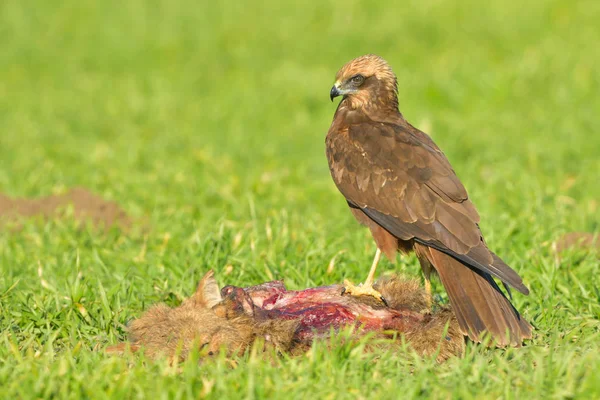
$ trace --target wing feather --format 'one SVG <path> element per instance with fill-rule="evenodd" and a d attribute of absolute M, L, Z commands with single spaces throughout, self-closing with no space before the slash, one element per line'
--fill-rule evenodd
<path fill-rule="evenodd" d="M 430 246 L 485 273 L 489 273 L 524 293 L 528 292 L 519 275 L 489 250 L 484 242 L 478 225 L 479 215 L 469 199 L 465 189 L 444 155 L 427 135 L 406 123 L 396 124 L 357 119 L 354 124 L 339 128 L 333 124 L 327 137 L 327 154 L 332 175 L 338 188 L 350 203 L 361 209 L 371 218 L 399 239 L 406 240 L 414 239 Z"/>

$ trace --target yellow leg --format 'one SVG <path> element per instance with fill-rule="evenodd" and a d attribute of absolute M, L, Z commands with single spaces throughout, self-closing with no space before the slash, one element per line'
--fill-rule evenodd
<path fill-rule="evenodd" d="M 431 287 L 430 274 L 424 272 L 425 288 L 427 299 L 427 305 L 429 310 L 431 310 L 432 302 L 432 291 Z"/>
<path fill-rule="evenodd" d="M 430 278 L 429 276 L 425 276 L 425 289 L 428 297 L 431 297 L 431 285 Z"/>
<path fill-rule="evenodd" d="M 382 252 L 378 247 L 375 256 L 373 260 L 372 265 L 367 278 L 364 283 L 364 286 L 371 286 L 374 282 L 374 278 L 377 267 L 381 257 Z"/>
<path fill-rule="evenodd" d="M 377 267 L 381 257 L 381 251 L 378 247 L 372 265 L 367 278 L 363 284 L 356 286 L 346 279 L 344 282 L 344 288 L 341 294 L 348 294 L 354 296 L 370 296 L 374 297 L 382 302 L 387 305 L 387 304 L 383 296 L 378 291 L 373 288 L 374 278 Z"/>

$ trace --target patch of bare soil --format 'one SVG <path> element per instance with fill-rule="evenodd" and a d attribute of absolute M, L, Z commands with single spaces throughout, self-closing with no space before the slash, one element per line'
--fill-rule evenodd
<path fill-rule="evenodd" d="M 63 195 L 55 195 L 35 199 L 19 198 L 12 198 L 0 193 L 0 225 L 10 224 L 19 227 L 19 221 L 25 218 L 31 218 L 40 217 L 45 219 L 64 217 L 69 206 L 73 206 L 73 217 L 82 224 L 89 222 L 94 226 L 106 229 L 116 226 L 125 230 L 131 226 L 131 219 L 117 203 L 103 199 L 83 188 L 75 188 Z"/>
<path fill-rule="evenodd" d="M 560 237 L 554 244 L 556 251 L 560 253 L 570 249 L 587 250 L 595 250 L 600 252 L 600 235 L 587 232 L 570 232 Z"/>

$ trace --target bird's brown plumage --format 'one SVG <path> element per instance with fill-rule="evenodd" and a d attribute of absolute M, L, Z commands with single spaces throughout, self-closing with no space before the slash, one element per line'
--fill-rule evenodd
<path fill-rule="evenodd" d="M 519 275 L 488 249 L 478 225 L 480 217 L 447 159 L 430 137 L 408 123 L 398 109 L 396 77 L 387 63 L 377 55 L 366 55 L 350 61 L 338 72 L 331 96 L 343 95 L 326 138 L 327 156 L 332 176 L 338 188 L 345 197 L 355 217 L 370 228 L 379 248 L 391 258 L 397 250 L 415 250 L 426 275 L 432 266 L 438 273 L 456 313 L 464 334 L 478 342 L 487 331 L 498 345 L 520 345 L 523 339 L 531 337 L 531 326 L 520 316 L 495 283 L 493 276 L 524 294 L 529 294 Z"/>

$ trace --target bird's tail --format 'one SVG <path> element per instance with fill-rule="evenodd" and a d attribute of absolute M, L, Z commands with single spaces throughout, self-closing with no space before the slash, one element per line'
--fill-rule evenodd
<path fill-rule="evenodd" d="M 532 328 L 530 324 L 522 318 L 500 289 L 490 274 L 472 268 L 446 254 L 425 245 L 415 244 L 416 250 L 420 258 L 425 258 L 436 270 L 448 294 L 450 302 L 459 323 L 462 332 L 475 342 L 481 342 L 487 332 L 497 346 L 520 346 L 524 339 L 531 338 Z"/>

